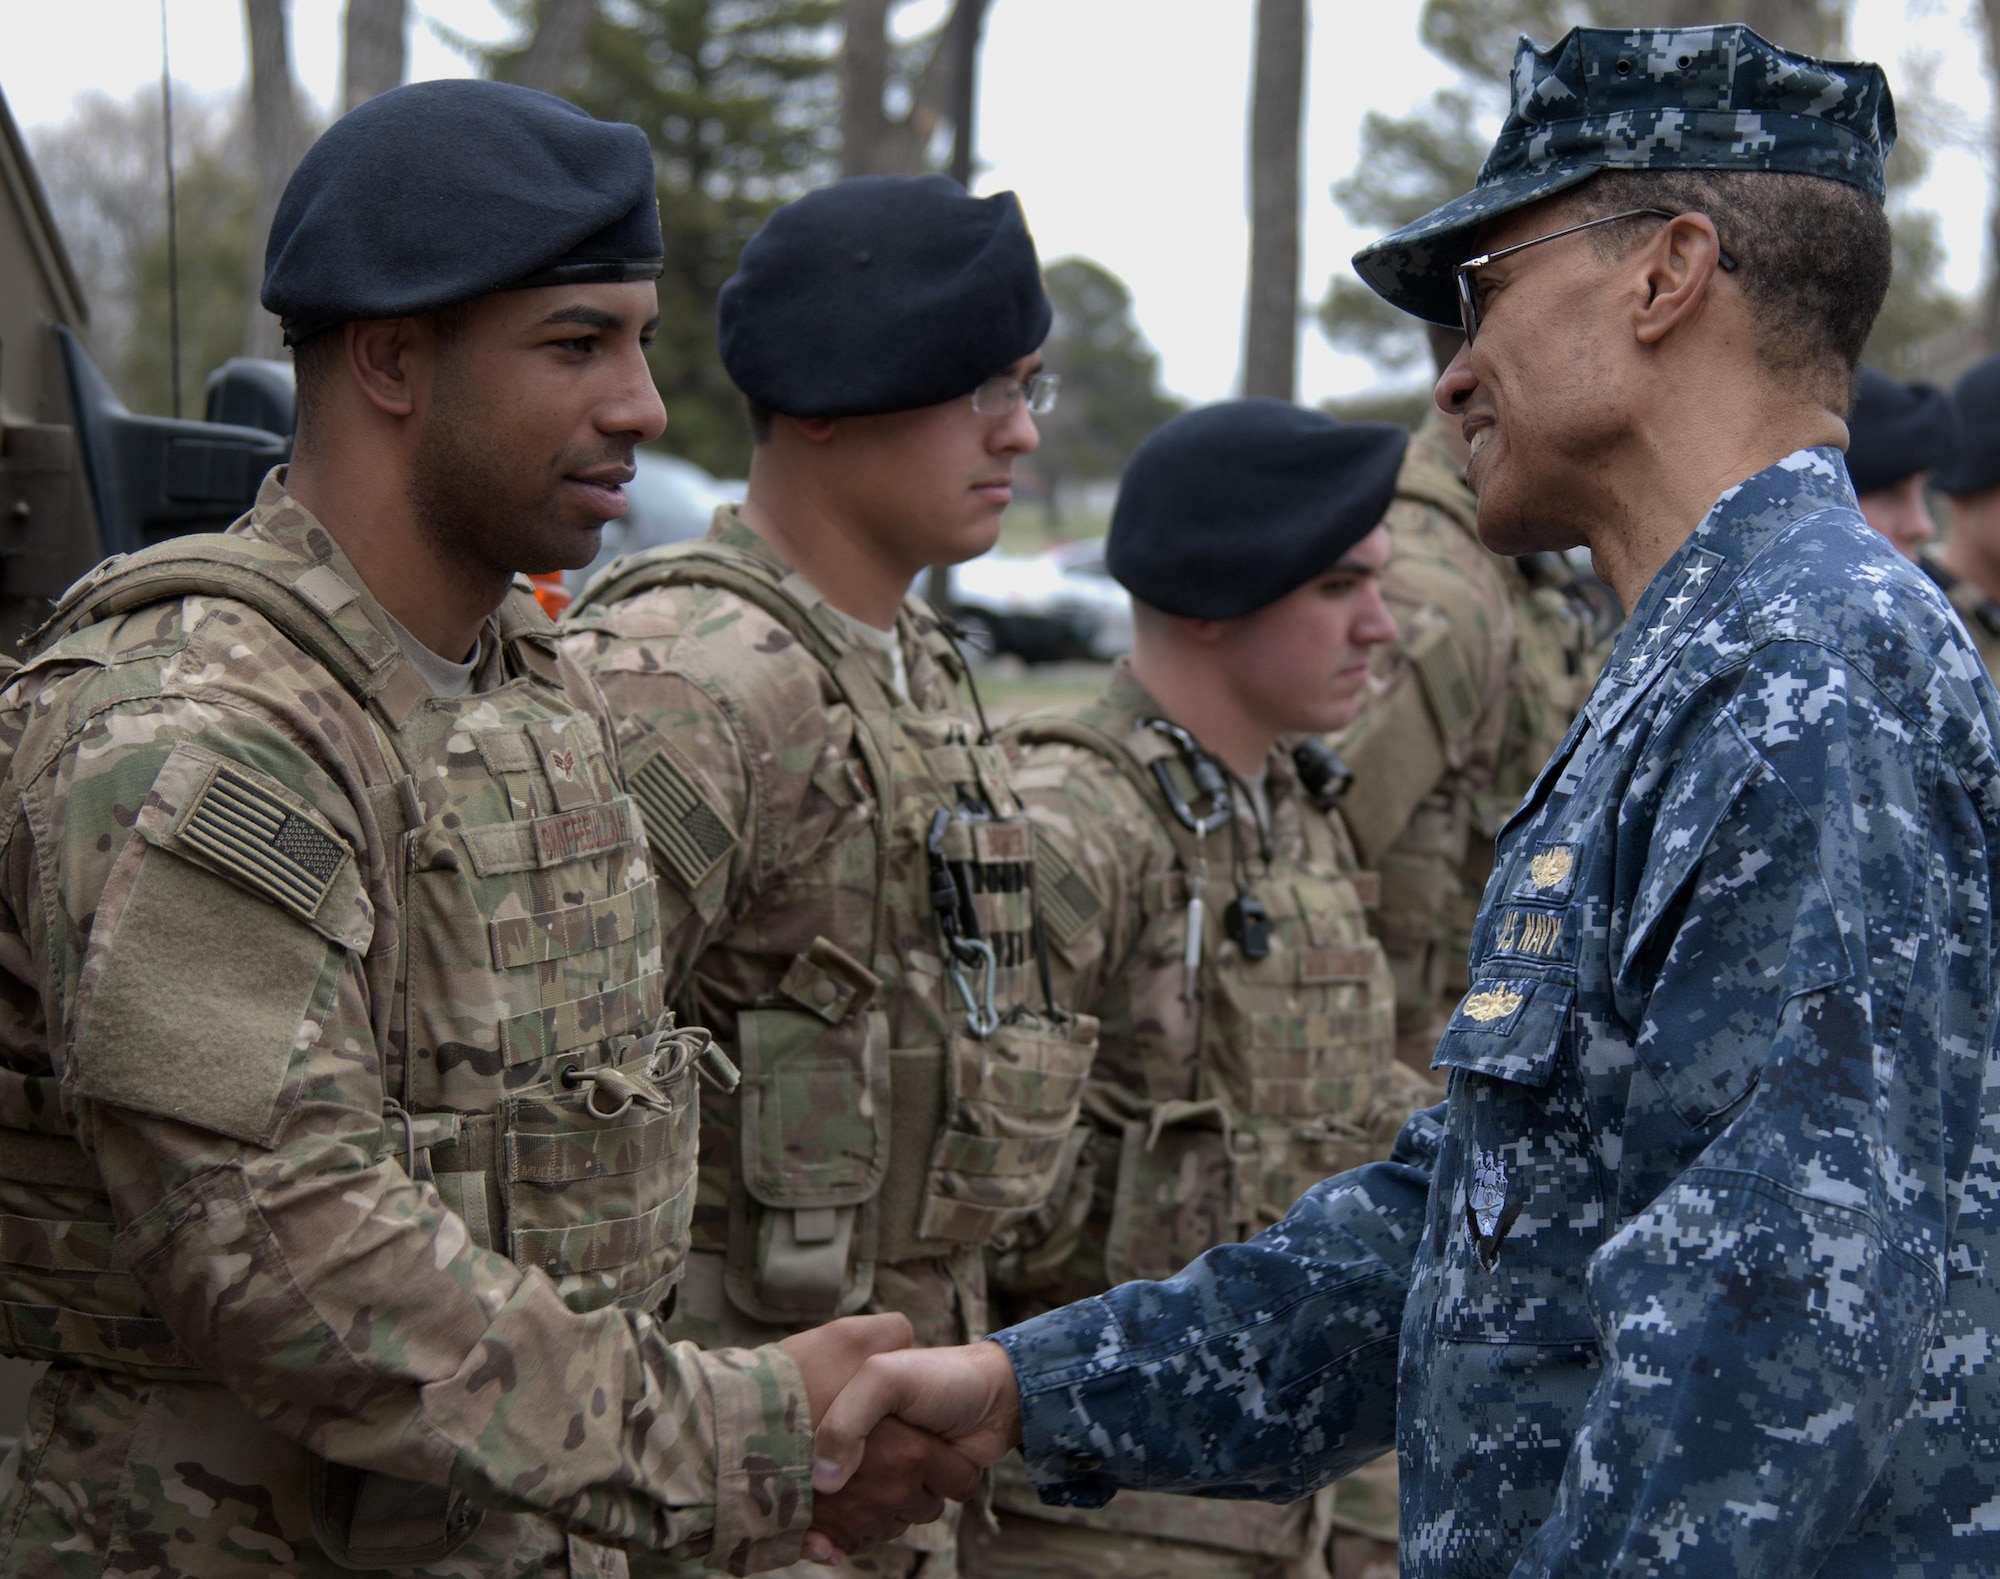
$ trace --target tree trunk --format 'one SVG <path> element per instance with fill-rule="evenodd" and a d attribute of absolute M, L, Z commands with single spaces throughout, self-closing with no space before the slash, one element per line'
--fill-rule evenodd
<path fill-rule="evenodd" d="M 567 90 L 583 64 L 590 24 L 595 20 L 598 8 L 595 0 L 547 0 L 526 50 L 513 63 L 508 78 L 515 83 L 560 96 Z"/>
<path fill-rule="evenodd" d="M 343 114 L 364 101 L 401 84 L 407 70 L 407 0 L 348 0 L 345 17 Z"/>
<path fill-rule="evenodd" d="M 841 99 L 839 122 L 842 145 L 842 175 L 884 174 L 883 153 L 890 129 L 883 104 L 888 70 L 887 20 L 892 0 L 845 0 L 843 38 L 839 62 Z"/>
<path fill-rule="evenodd" d="M 259 304 L 269 229 L 282 193 L 304 149 L 304 129 L 291 66 L 288 0 L 244 0 L 250 71 L 250 130 L 257 168 L 256 206 L 252 216 L 249 267 L 251 287 L 242 355 L 274 358 L 283 352 L 279 322 Z"/>
<path fill-rule="evenodd" d="M 950 89 L 949 110 L 954 136 L 950 175 L 969 190 L 973 173 L 976 124 L 979 49 L 985 14 L 990 0 L 957 0 L 943 45 L 950 54 Z"/>
<path fill-rule="evenodd" d="M 1243 366 L 1243 394 L 1291 400 L 1295 397 L 1299 319 L 1300 221 L 1300 152 L 1306 33 L 1306 0 L 1258 0 L 1251 113 L 1250 188 L 1251 240 Z"/>
<path fill-rule="evenodd" d="M 2000 348 L 2000 112 L 1992 117 L 1993 148 L 1989 155 L 1994 184 L 1988 198 L 1986 279 L 1980 300 L 1977 324 L 1987 353 Z M 1984 31 L 1990 83 L 1994 86 L 1996 98 L 2000 98 L 2000 0 L 1982 0 L 1979 11 Z"/>

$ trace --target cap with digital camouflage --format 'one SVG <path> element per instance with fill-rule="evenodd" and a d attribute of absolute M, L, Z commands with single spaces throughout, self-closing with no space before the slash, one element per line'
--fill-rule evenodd
<path fill-rule="evenodd" d="M 1893 102 L 1881 68 L 1870 63 L 1826 61 L 1780 49 L 1744 25 L 1734 24 L 1695 28 L 1573 29 L 1550 50 L 1521 37 L 1512 70 L 1511 109 L 1473 189 L 1360 251 L 1352 261 L 1364 281 L 1391 304 L 1426 321 L 1455 327 L 1460 319 L 1453 270 L 1473 252 L 1478 227 L 1611 169 L 1766 171 L 1810 175 L 1846 182 L 1881 200 L 1884 192 L 1883 164 L 1897 136 Z"/>

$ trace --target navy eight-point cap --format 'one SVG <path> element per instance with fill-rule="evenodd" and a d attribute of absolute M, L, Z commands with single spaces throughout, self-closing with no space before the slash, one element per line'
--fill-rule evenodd
<path fill-rule="evenodd" d="M 1550 50 L 1521 37 L 1513 64 L 1510 113 L 1471 190 L 1357 253 L 1353 264 L 1367 285 L 1399 309 L 1443 326 L 1459 324 L 1454 268 L 1473 252 L 1478 227 L 1611 169 L 1757 171 L 1804 174 L 1847 182 L 1882 200 L 1884 163 L 1897 135 L 1893 103 L 1882 71 L 1874 64 L 1829 62 L 1779 49 L 1740 23 L 1694 28 L 1574 29 Z"/>
<path fill-rule="evenodd" d="M 424 314 L 508 288 L 653 279 L 662 272 L 663 250 L 650 145 L 638 127 L 600 121 L 557 97 L 509 84 L 459 79 L 411 84 L 374 97 L 336 121 L 302 158 L 280 201 L 268 240 L 262 302 L 285 323 L 288 344 L 343 321 Z"/>
<path fill-rule="evenodd" d="M 1331 416 L 1276 399 L 1242 399 L 1199 408 L 1168 421 L 1141 444 L 1123 473 L 1107 542 L 1107 569 L 1137 600 L 1173 615 L 1206 619 L 1237 619 L 1275 602 L 1325 572 L 1381 522 L 1391 503 L 1409 435 L 1402 427 L 1376 422 L 1341 423 Z"/>
<path fill-rule="evenodd" d="M 1040 347 L 1053 321 L 1034 244 L 1014 193 L 976 198 L 945 176 L 849 178 L 812 192 L 776 211 L 745 247 L 718 300 L 718 340 L 722 363 L 739 390 L 764 407 L 796 417 L 842 417 L 910 410 L 958 399 Z"/>

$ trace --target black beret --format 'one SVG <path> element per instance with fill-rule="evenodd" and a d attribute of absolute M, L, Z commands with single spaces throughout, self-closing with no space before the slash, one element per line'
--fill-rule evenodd
<path fill-rule="evenodd" d="M 774 411 L 801 417 L 840 417 L 917 409 L 962 397 L 1042 345 L 1053 320 L 1034 244 L 1013 192 L 976 199 L 945 175 L 852 177 L 813 192 L 777 210 L 743 249 L 737 270 L 722 288 L 717 306 L 720 359 L 743 394 Z"/>
<path fill-rule="evenodd" d="M 1948 494 L 1969 496 L 2000 485 L 2000 353 L 1979 361 L 1961 377 L 1953 395 L 1960 420 L 1960 436 L 1951 453 L 1934 471 L 1933 486 Z"/>
<path fill-rule="evenodd" d="M 1168 421 L 1141 444 L 1124 470 L 1108 536 L 1107 569 L 1136 599 L 1168 613 L 1190 618 L 1233 619 L 1266 607 L 1326 571 L 1381 522 L 1391 503 L 1409 436 L 1402 427 L 1376 422 L 1342 423 L 1331 416 L 1275 399 L 1242 399 L 1200 408 Z"/>
<path fill-rule="evenodd" d="M 1934 469 L 1953 449 L 1958 435 L 1958 417 L 1950 396 L 1929 383 L 1903 384 L 1872 368 L 1862 368 L 1848 422 L 1850 438 L 1845 460 L 1857 495 L 1888 489 L 1912 475 Z"/>
<path fill-rule="evenodd" d="M 285 322 L 290 343 L 340 322 L 424 314 L 506 288 L 655 278 L 661 271 L 663 252 L 651 149 L 643 132 L 629 124 L 600 122 L 565 100 L 522 87 L 479 79 L 414 83 L 373 97 L 335 122 L 298 163 L 276 210 L 266 252 L 262 304 Z"/>

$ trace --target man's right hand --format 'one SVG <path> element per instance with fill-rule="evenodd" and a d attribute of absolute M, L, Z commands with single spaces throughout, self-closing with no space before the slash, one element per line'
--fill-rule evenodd
<path fill-rule="evenodd" d="M 989 1467 L 1019 1442 L 1021 1406 L 1017 1380 L 1005 1350 L 997 1343 L 986 1341 L 960 1347 L 876 1353 L 867 1360 L 821 1418 L 815 1440 L 813 1479 L 817 1496 L 840 1492 L 874 1448 L 874 1437 L 896 1425 L 891 1416 L 945 1440 L 974 1464 Z"/>

